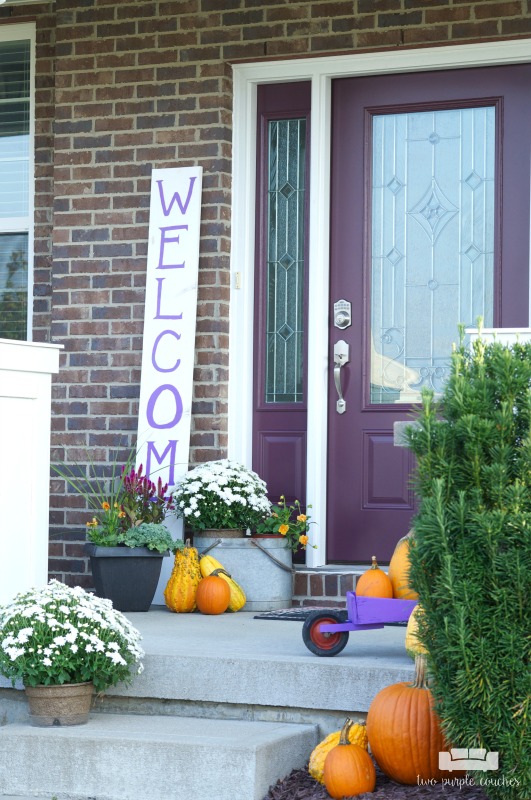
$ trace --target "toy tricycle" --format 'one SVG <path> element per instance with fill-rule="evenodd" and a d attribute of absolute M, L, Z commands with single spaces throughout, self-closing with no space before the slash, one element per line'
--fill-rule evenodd
<path fill-rule="evenodd" d="M 406 624 L 417 602 L 416 600 L 410 600 L 357 596 L 355 592 L 346 592 L 347 609 L 326 609 L 314 611 L 308 615 L 303 625 L 302 634 L 304 643 L 311 652 L 319 656 L 334 656 L 341 652 L 347 644 L 350 631 L 382 628 L 386 625 Z"/>

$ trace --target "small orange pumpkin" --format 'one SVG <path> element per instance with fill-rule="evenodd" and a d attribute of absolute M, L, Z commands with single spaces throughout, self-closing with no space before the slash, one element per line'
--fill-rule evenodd
<path fill-rule="evenodd" d="M 201 579 L 197 587 L 196 598 L 196 603 L 198 608 L 201 613 L 215 615 L 224 613 L 227 609 L 229 605 L 231 596 L 229 584 L 219 576 L 211 575 Z"/>
<path fill-rule="evenodd" d="M 375 556 L 372 556 L 372 565 L 358 580 L 356 584 L 355 591 L 357 595 L 362 596 L 386 598 L 392 598 L 393 594 L 392 584 L 385 572 L 379 568 Z"/>
<path fill-rule="evenodd" d="M 329 751 L 324 762 L 324 781 L 328 794 L 333 798 L 341 798 L 374 791 L 376 783 L 376 774 L 373 762 L 367 751 L 363 747 L 349 742 L 349 731 L 353 724 L 352 719 L 347 719 L 342 729 L 338 744 Z"/>
<path fill-rule="evenodd" d="M 418 599 L 418 593 L 413 590 L 409 584 L 409 572 L 410 568 L 409 551 L 413 541 L 413 531 L 411 531 L 399 540 L 396 546 L 389 565 L 388 575 L 393 588 L 393 597 L 400 599 Z"/>

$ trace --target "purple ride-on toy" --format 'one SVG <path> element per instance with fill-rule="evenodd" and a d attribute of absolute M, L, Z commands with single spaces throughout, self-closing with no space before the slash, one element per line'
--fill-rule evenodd
<path fill-rule="evenodd" d="M 416 600 L 408 600 L 359 596 L 354 592 L 346 592 L 347 609 L 324 609 L 311 612 L 303 623 L 302 636 L 306 647 L 314 654 L 320 656 L 334 656 L 341 652 L 347 644 L 350 631 L 364 630 L 382 628 L 386 625 L 403 625 L 407 622 L 417 602 Z"/>

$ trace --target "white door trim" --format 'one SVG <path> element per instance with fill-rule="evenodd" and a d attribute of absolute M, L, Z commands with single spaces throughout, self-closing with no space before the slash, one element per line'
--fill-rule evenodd
<path fill-rule="evenodd" d="M 253 354 L 255 181 L 256 145 L 256 88 L 258 84 L 311 79 L 312 85 L 310 184 L 311 190 L 309 233 L 309 281 L 308 294 L 310 326 L 308 332 L 308 428 L 307 497 L 312 506 L 312 541 L 318 547 L 307 551 L 307 566 L 325 565 L 326 542 L 327 387 L 328 383 L 329 223 L 331 81 L 337 77 L 511 64 L 531 61 L 531 38 L 491 42 L 286 60 L 234 65 L 232 238 L 231 251 L 230 362 L 228 417 L 228 456 L 251 465 L 252 443 L 252 396 Z"/>

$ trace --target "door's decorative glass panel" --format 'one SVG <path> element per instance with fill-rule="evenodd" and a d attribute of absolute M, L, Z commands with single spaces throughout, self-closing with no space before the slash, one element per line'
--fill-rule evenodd
<path fill-rule="evenodd" d="M 27 216 L 29 203 L 29 143 L 30 119 L 30 41 L 3 42 L 0 46 L 0 218 L 15 218 Z"/>
<path fill-rule="evenodd" d="M 27 333 L 27 296 L 28 276 L 27 272 L 28 264 L 28 234 L 19 234 L 0 234 L 0 338 L 25 340 Z"/>
<path fill-rule="evenodd" d="M 267 286 L 266 321 L 266 357 L 265 402 L 270 403 L 298 403 L 303 401 L 303 341 L 304 235 L 306 124 L 304 119 L 270 121 L 268 133 Z"/>
<path fill-rule="evenodd" d="M 370 359 L 370 399 L 375 404 L 418 402 L 423 386 L 441 392 L 447 377 L 452 343 L 457 340 L 459 322 L 473 327 L 481 315 L 488 327 L 493 321 L 495 118 L 494 106 L 374 116 L 372 142 L 372 257 Z"/>

